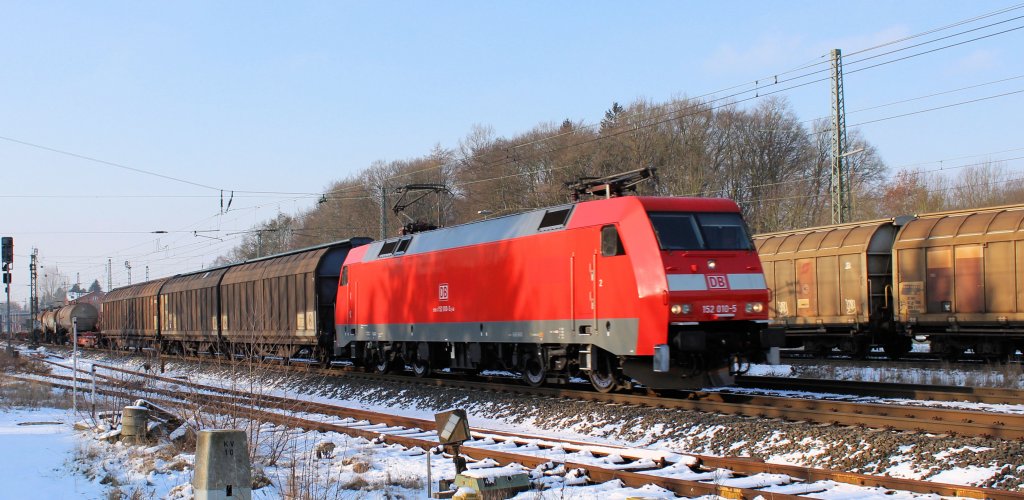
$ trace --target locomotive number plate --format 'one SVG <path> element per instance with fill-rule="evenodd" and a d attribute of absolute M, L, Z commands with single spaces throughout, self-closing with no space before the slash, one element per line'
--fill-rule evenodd
<path fill-rule="evenodd" d="M 734 304 L 718 304 L 714 305 L 702 305 L 702 312 L 706 314 L 721 314 L 725 313 L 734 314 L 737 312 L 737 306 Z"/>

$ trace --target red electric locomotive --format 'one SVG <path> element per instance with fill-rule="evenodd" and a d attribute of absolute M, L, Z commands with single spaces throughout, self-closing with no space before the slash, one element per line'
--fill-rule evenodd
<path fill-rule="evenodd" d="M 621 197 L 570 204 L 379 241 L 351 250 L 343 265 L 337 297 L 335 355 L 353 358 L 380 373 L 410 365 L 420 377 L 434 370 L 516 370 L 530 386 L 565 380 L 577 375 L 587 378 L 603 392 L 628 387 L 632 379 L 652 388 L 687 388 L 728 384 L 748 357 L 759 355 L 765 347 L 782 345 L 781 335 L 766 333 L 768 292 L 760 263 L 736 203 L 724 199 Z"/>

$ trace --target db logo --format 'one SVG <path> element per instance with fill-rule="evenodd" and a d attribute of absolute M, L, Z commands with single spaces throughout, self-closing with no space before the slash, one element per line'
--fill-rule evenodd
<path fill-rule="evenodd" d="M 447 301 L 449 297 L 449 286 L 446 282 L 439 285 L 439 301 Z"/>
<path fill-rule="evenodd" d="M 707 275 L 706 278 L 708 288 L 713 289 L 728 289 L 728 283 L 726 277 L 723 275 Z"/>

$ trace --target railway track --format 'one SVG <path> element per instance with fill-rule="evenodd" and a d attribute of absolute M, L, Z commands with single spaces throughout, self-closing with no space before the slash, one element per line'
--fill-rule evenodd
<path fill-rule="evenodd" d="M 913 493 L 974 498 L 1021 499 L 1024 493 L 850 473 L 803 467 L 771 464 L 745 458 L 699 456 L 605 445 L 497 431 L 477 429 L 461 451 L 476 462 L 476 467 L 497 467 L 517 464 L 533 470 L 545 470 L 551 475 L 581 472 L 591 484 L 618 480 L 630 487 L 656 485 L 683 496 L 714 495 L 730 498 L 761 498 L 780 499 L 805 498 L 810 495 L 883 496 Z M 341 433 L 370 440 L 382 446 L 395 444 L 411 449 L 429 450 L 437 445 L 433 421 L 347 408 L 329 404 L 267 395 L 260 395 L 185 381 L 116 367 L 103 366 L 112 374 L 97 377 L 103 393 L 130 400 L 143 395 L 157 404 L 169 407 L 189 402 L 181 394 L 201 395 L 205 407 L 221 412 L 240 414 L 263 421 L 302 429 Z M 149 387 L 127 389 L 122 385 L 126 382 L 113 374 L 143 378 Z M 50 376 L 44 382 L 56 387 L 71 388 L 67 376 Z M 40 381 L 39 377 L 15 377 L 27 381 Z"/>
<path fill-rule="evenodd" d="M 744 376 L 737 378 L 737 387 L 749 389 L 764 389 L 831 393 L 884 398 L 900 398 L 927 401 L 952 401 L 999 404 L 1024 404 L 1024 391 L 1012 389 L 960 386 L 942 386 L 922 384 L 891 383 L 794 378 L 784 377 Z"/>
<path fill-rule="evenodd" d="M 911 432 L 1020 440 L 1024 439 L 1024 414 L 905 404 L 895 404 L 727 392 L 705 392 L 649 395 L 629 393 L 601 393 L 586 389 L 541 387 L 535 388 L 517 384 L 471 381 L 455 378 L 417 378 L 401 375 L 384 375 L 347 370 L 329 369 L 307 364 L 281 365 L 260 365 L 262 369 L 412 384 L 587 401 L 613 404 L 672 409 L 832 425 L 838 425 Z M 937 397 L 954 398 L 940 388 L 933 387 Z M 1009 398 L 1013 394 L 996 391 L 991 393 L 994 398 L 1001 394 Z M 820 381 L 821 387 L 831 383 L 843 386 L 842 382 Z M 856 390 L 857 384 L 849 384 L 850 390 Z M 986 390 L 978 389 L 980 395 L 986 394 Z M 861 389 L 868 390 L 870 386 L 860 385 Z"/>

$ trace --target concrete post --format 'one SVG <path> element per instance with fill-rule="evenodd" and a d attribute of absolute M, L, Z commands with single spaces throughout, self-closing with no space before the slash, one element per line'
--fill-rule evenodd
<path fill-rule="evenodd" d="M 195 471 L 192 483 L 196 500 L 251 500 L 251 473 L 246 434 L 243 430 L 203 430 L 199 431 L 195 463 Z"/>
<path fill-rule="evenodd" d="M 141 406 L 128 406 L 123 408 L 122 417 L 122 421 L 121 440 L 131 444 L 139 444 L 144 443 L 147 437 L 148 416 L 149 410 Z"/>

